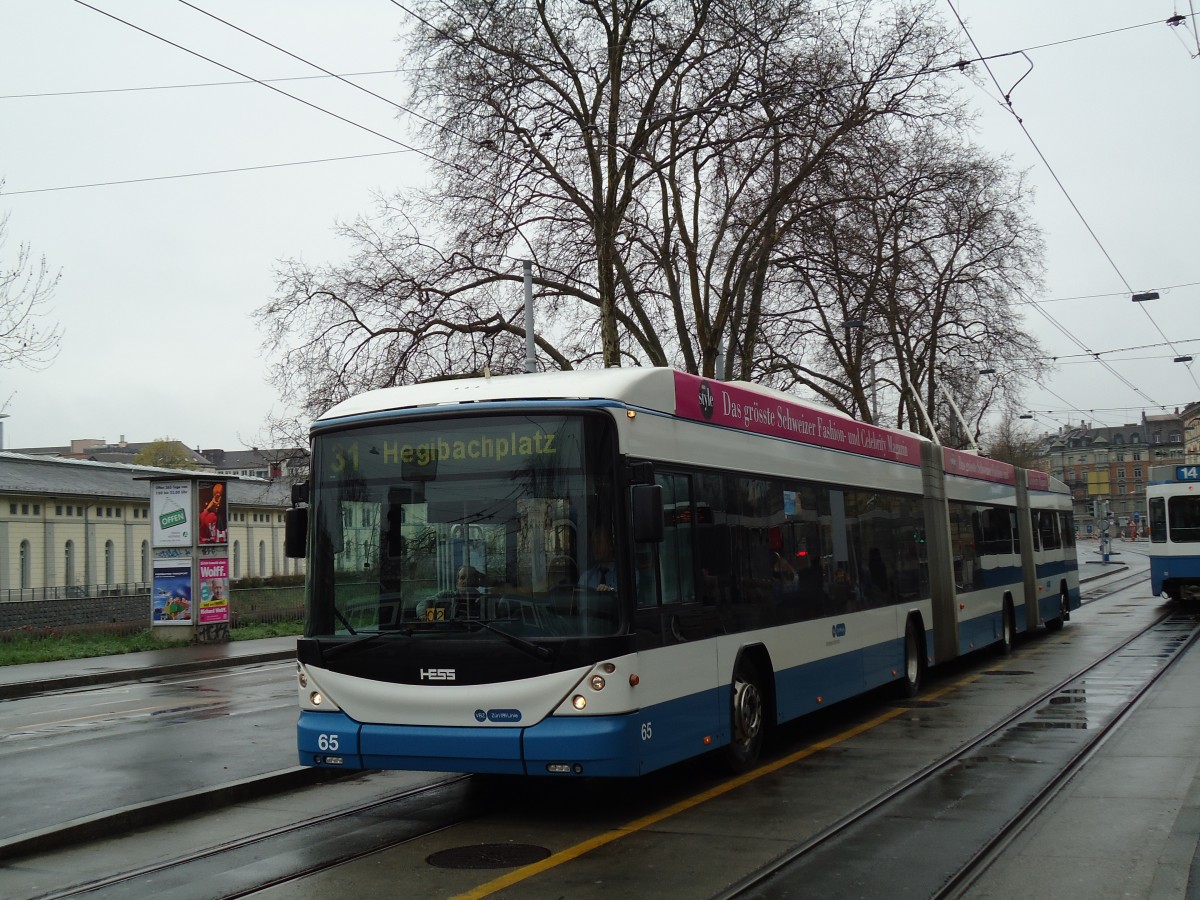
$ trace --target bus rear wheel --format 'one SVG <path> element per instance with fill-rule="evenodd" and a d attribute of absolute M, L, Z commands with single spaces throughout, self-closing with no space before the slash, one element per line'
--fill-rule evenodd
<path fill-rule="evenodd" d="M 1003 606 L 1002 615 L 1002 634 L 1000 644 L 1000 652 L 1004 655 L 1008 655 L 1012 653 L 1014 647 L 1015 635 L 1015 618 L 1012 606 L 1010 601 L 1006 599 Z"/>
<path fill-rule="evenodd" d="M 901 695 L 906 698 L 913 698 L 919 693 L 922 684 L 924 669 L 924 647 L 922 635 L 918 628 L 917 620 L 910 617 L 906 625 L 905 640 L 904 676 L 901 682 Z"/>
<path fill-rule="evenodd" d="M 1058 616 L 1047 621 L 1046 624 L 1047 631 L 1054 632 L 1061 630 L 1065 622 L 1069 617 L 1069 596 L 1065 587 L 1060 588 L 1060 608 Z"/>
<path fill-rule="evenodd" d="M 757 762 L 765 736 L 765 701 L 760 674 L 756 665 L 748 656 L 743 655 L 738 662 L 732 679 L 731 740 L 726 753 L 726 760 L 730 768 L 737 773 L 748 771 Z"/>

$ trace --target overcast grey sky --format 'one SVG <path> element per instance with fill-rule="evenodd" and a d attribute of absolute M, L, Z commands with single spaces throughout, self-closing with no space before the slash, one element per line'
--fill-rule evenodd
<path fill-rule="evenodd" d="M 264 416 L 288 407 L 265 382 L 266 365 L 250 313 L 273 294 L 275 261 L 293 255 L 314 263 L 341 261 L 347 252 L 331 228 L 371 209 L 373 196 L 420 178 L 422 160 L 394 143 L 407 137 L 392 107 L 327 78 L 284 82 L 277 86 L 380 133 L 378 137 L 252 83 L 217 85 L 240 77 L 71 0 L 0 0 L 0 212 L 9 212 L 9 240 L 0 261 L 10 263 L 22 241 L 64 273 L 53 307 L 66 332 L 58 359 L 43 371 L 0 371 L 6 447 L 64 444 L 73 438 L 181 439 L 191 446 L 239 448 L 262 443 Z M 1050 380 L 1027 395 L 1040 427 L 1082 418 L 1106 425 L 1135 420 L 1142 407 L 1200 400 L 1200 386 L 1175 354 L 1200 354 L 1200 262 L 1194 248 L 1200 182 L 1192 170 L 1200 136 L 1200 62 L 1191 23 L 1172 30 L 1164 21 L 1175 12 L 1190 14 L 1189 0 L 955 0 L 984 56 L 1027 49 L 1035 67 L 1012 92 L 1013 107 L 1105 250 L 1089 234 L 986 74 L 984 89 L 964 81 L 965 96 L 981 111 L 979 142 L 1030 171 L 1038 192 L 1034 214 L 1047 240 L 1047 290 L 1027 323 L 1061 363 Z M 401 51 L 395 40 L 404 14 L 389 0 L 194 0 L 195 5 L 337 73 L 366 73 L 355 80 L 397 103 L 404 100 Z M 179 3 L 166 0 L 88 0 L 92 5 L 255 78 L 311 77 L 315 71 Z M 61 190 L 50 189 L 349 156 L 350 160 Z M 995 77 L 1007 92 L 1029 66 L 1022 56 L 993 61 Z M 1092 352 L 1173 343 L 1104 357 L 1116 371 L 1065 356 L 1085 353 L 1063 330 Z M 1136 291 L 1156 289 L 1163 296 L 1145 308 L 1130 301 L 1126 281 Z M 952 22 L 950 5 L 934 8 Z"/>

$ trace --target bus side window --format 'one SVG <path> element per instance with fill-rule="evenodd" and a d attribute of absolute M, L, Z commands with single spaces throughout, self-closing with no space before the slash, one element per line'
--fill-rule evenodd
<path fill-rule="evenodd" d="M 664 536 L 659 548 L 661 598 L 664 604 L 696 601 L 695 568 L 693 545 L 695 509 L 692 504 L 690 478 L 684 475 L 660 474 L 655 478 L 663 488 L 664 514 Z"/>
<path fill-rule="evenodd" d="M 720 475 L 700 473 L 695 476 L 696 506 L 700 523 L 697 534 L 700 586 L 700 598 L 705 604 L 718 605 L 730 600 L 731 544 L 726 503 L 725 479 Z"/>
<path fill-rule="evenodd" d="M 1046 550 L 1054 550 L 1062 548 L 1058 533 L 1057 513 L 1043 509 L 1039 514 L 1038 521 L 1038 526 L 1041 549 Z"/>
<path fill-rule="evenodd" d="M 1076 546 L 1072 513 L 1058 512 L 1060 531 L 1062 541 L 1062 545 L 1067 548 L 1073 548 Z"/>

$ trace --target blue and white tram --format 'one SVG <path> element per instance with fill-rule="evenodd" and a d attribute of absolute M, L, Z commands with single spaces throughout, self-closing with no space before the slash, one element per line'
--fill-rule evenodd
<path fill-rule="evenodd" d="M 392 768 L 543 775 L 637 775 L 719 747 L 736 769 L 753 765 L 767 727 L 891 682 L 916 693 L 925 667 L 989 644 L 1008 645 L 1016 632 L 1059 627 L 1080 602 L 1068 492 L 1048 476 L 943 448 L 912 434 L 870 426 L 756 385 L 710 381 L 667 369 L 612 369 L 447 381 L 371 392 L 338 405 L 314 424 L 308 503 L 288 512 L 288 552 L 309 557 L 306 630 L 298 645 L 301 764 L 344 768 Z"/>
<path fill-rule="evenodd" d="M 1200 466 L 1152 466 L 1146 490 L 1150 533 L 1150 571 L 1153 594 L 1180 601 L 1200 593 Z"/>

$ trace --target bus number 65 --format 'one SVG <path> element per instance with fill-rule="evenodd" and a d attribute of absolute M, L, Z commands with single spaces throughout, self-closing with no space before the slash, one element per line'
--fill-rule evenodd
<path fill-rule="evenodd" d="M 652 739 L 652 723 L 648 721 L 641 723 L 641 738 L 644 742 Z"/>
<path fill-rule="evenodd" d="M 339 748 L 339 736 L 336 734 L 327 734 L 321 733 L 317 739 L 317 745 L 319 750 L 324 751 L 337 751 Z"/>

